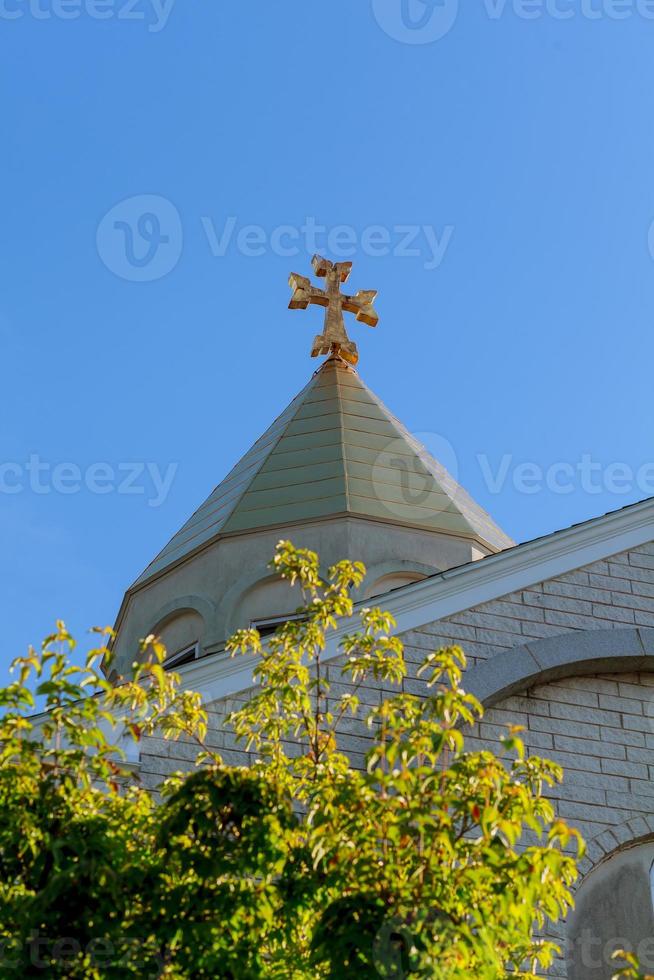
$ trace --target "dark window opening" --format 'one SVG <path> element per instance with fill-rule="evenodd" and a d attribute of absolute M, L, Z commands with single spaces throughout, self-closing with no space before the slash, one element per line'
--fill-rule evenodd
<path fill-rule="evenodd" d="M 165 669 L 170 669 L 185 665 L 197 659 L 199 652 L 199 643 L 194 644 L 179 651 L 171 656 L 167 656 L 164 665 Z"/>
<path fill-rule="evenodd" d="M 296 614 L 269 618 L 260 620 L 251 621 L 251 628 L 257 629 L 262 639 L 266 638 L 274 634 L 278 628 L 287 622 L 299 622 L 305 619 L 305 616 Z"/>

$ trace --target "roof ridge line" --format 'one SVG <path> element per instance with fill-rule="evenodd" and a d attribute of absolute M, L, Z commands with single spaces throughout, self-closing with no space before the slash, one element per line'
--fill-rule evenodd
<path fill-rule="evenodd" d="M 344 482 L 345 507 L 345 511 L 349 513 L 350 509 L 350 499 L 349 476 L 347 466 L 345 450 L 344 435 L 345 431 L 343 413 L 344 413 L 343 400 L 341 392 L 340 380 L 337 374 L 336 381 L 336 385 L 337 399 L 339 408 L 338 415 L 338 420 L 340 435 L 340 451 Z M 336 366 L 334 370 L 339 370 Z"/>
<path fill-rule="evenodd" d="M 361 383 L 379 409 L 383 412 L 400 437 L 406 440 L 410 447 L 442 492 L 455 506 L 458 514 L 462 518 L 472 534 L 482 538 L 479 527 L 475 527 L 466 511 L 466 507 L 474 512 L 477 519 L 482 521 L 486 519 L 496 528 L 507 541 L 505 547 L 514 546 L 515 542 L 499 527 L 491 516 L 429 451 L 427 447 L 414 437 L 406 427 L 390 410 L 374 391 L 361 379 Z"/>

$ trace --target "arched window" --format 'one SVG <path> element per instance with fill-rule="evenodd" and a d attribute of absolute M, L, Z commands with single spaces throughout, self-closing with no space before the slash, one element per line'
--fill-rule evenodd
<path fill-rule="evenodd" d="M 167 669 L 181 666 L 200 656 L 205 628 L 203 617 L 195 609 L 180 609 L 169 615 L 149 631 L 160 637 L 167 651 L 166 659 L 164 664 Z"/>
<path fill-rule="evenodd" d="M 566 955 L 568 980 L 609 980 L 617 970 L 616 962 L 611 958 L 613 952 L 620 948 L 636 953 L 640 959 L 643 973 L 654 972 L 654 841 L 622 849 L 596 867 L 582 882 L 576 894 L 576 906 L 567 923 Z"/>

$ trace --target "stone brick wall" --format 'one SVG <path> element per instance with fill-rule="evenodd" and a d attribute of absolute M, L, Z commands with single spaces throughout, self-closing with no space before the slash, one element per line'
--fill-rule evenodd
<path fill-rule="evenodd" d="M 536 686 L 522 695 L 509 697 L 488 711 L 468 745 L 477 748 L 488 746 L 499 750 L 499 740 L 506 731 L 506 724 L 523 725 L 522 736 L 529 752 L 555 760 L 565 769 L 565 781 L 553 793 L 561 815 L 580 828 L 589 841 L 608 827 L 619 825 L 642 813 L 648 814 L 654 807 L 654 674 L 616 674 L 587 677 L 574 677 Z"/>
<path fill-rule="evenodd" d="M 635 626 L 654 627 L 654 544 L 649 544 L 509 595 L 407 633 L 403 637 L 408 650 L 431 648 L 430 644 L 458 642 L 464 647 L 472 664 L 529 641 L 573 630 L 589 630 Z"/>
<path fill-rule="evenodd" d="M 559 814 L 580 830 L 588 845 L 588 855 L 580 865 L 583 874 L 622 844 L 654 832 L 654 673 L 636 673 L 573 677 L 535 686 L 521 695 L 508 697 L 488 710 L 473 736 L 466 739 L 468 748 L 488 748 L 501 753 L 500 740 L 508 724 L 519 724 L 528 754 L 540 755 L 558 762 L 564 769 L 564 782 L 549 792 Z M 549 937 L 561 943 L 565 940 L 565 925 L 550 926 Z M 549 976 L 566 976 L 565 966 L 562 958 L 554 964 Z"/>

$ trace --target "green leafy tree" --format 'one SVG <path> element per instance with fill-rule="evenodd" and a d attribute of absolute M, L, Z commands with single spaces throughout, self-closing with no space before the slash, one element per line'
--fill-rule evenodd
<path fill-rule="evenodd" d="M 422 698 L 401 692 L 406 666 L 392 617 L 376 607 L 360 611 L 360 626 L 342 641 L 343 664 L 338 685 L 324 663 L 327 636 L 354 612 L 352 593 L 366 574 L 361 563 L 339 562 L 321 581 L 317 555 L 281 541 L 273 563 L 280 575 L 303 590 L 302 617 L 285 624 L 265 644 L 256 630 L 239 631 L 228 644 L 233 656 L 253 657 L 257 688 L 228 722 L 256 758 L 251 768 L 229 767 L 207 746 L 207 718 L 198 695 L 181 691 L 178 677 L 164 669 L 165 651 L 154 636 L 145 640 L 132 676 L 108 682 L 97 666 L 110 661 L 106 631 L 82 668 L 69 662 L 74 643 L 61 622 L 40 650 L 16 661 L 17 679 L 0 692 L 4 713 L 0 725 L 0 976 L 99 978 L 155 977 L 294 978 L 528 978 L 550 963 L 556 947 L 535 936 L 570 908 L 578 835 L 555 816 L 545 790 L 561 778 L 559 766 L 525 754 L 518 730 L 508 731 L 502 759 L 489 752 L 465 752 L 464 730 L 482 716 L 482 706 L 461 687 L 465 658 L 457 647 L 430 653 L 421 669 L 430 693 Z M 135 770 L 120 759 L 123 738 L 140 741 L 155 733 L 161 738 L 194 740 L 199 750 L 196 768 L 167 779 L 155 794 L 140 786 Z M 371 737 L 364 770 L 353 768 L 341 748 L 352 718 L 366 721 Z M 380 702 L 372 709 L 358 700 L 362 688 L 378 688 Z M 32 689 L 45 703 L 45 712 L 34 719 Z"/>
<path fill-rule="evenodd" d="M 634 953 L 619 950 L 614 953 L 612 958 L 619 964 L 623 964 L 616 971 L 613 980 L 646 980 L 654 980 L 654 977 L 650 974 L 645 974 L 641 970 L 638 958 Z"/>

